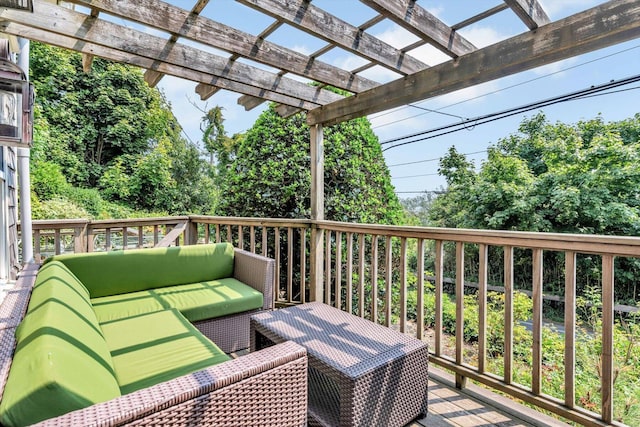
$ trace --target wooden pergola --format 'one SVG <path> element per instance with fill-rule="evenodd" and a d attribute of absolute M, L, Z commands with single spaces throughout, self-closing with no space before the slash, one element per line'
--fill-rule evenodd
<path fill-rule="evenodd" d="M 198 82 L 196 92 L 205 100 L 221 88 L 241 94 L 237 102 L 249 110 L 267 101 L 276 102 L 278 112 L 285 117 L 304 109 L 311 131 L 312 185 L 312 219 L 324 220 L 323 181 L 323 126 L 423 100 L 630 40 L 640 36 L 640 0 L 612 0 L 569 17 L 552 22 L 537 0 L 495 0 L 496 6 L 456 23 L 444 23 L 415 0 L 360 0 L 374 12 L 367 22 L 355 25 L 314 5 L 311 0 L 236 0 L 241 4 L 270 17 L 271 24 L 250 34 L 200 15 L 210 0 L 197 0 L 190 11 L 169 2 L 157 0 L 89 0 L 55 1 L 33 0 L 33 13 L 0 8 L 0 32 L 81 52 L 85 69 L 90 69 L 92 58 L 96 56 L 145 68 L 145 81 L 154 86 L 166 74 Z M 461 29 L 499 13 L 513 13 L 522 23 L 523 33 L 480 49 L 460 34 Z M 306 55 L 270 41 L 270 36 L 281 26 L 291 26 L 323 42 L 323 48 Z M 416 36 L 418 41 L 398 49 L 373 36 L 368 30 L 388 19 Z M 323 55 L 338 47 L 365 61 L 357 69 L 342 69 L 323 61 Z M 450 60 L 431 66 L 412 56 L 412 50 L 429 45 L 448 56 Z M 364 71 L 377 65 L 397 73 L 397 79 L 385 84 L 363 77 Z M 322 233 L 313 233 L 312 240 L 316 259 L 312 266 L 322 268 Z M 312 298 L 321 292 L 322 272 L 312 271 Z M 334 86 L 353 94 L 345 98 L 323 87 Z M 163 37 L 136 28 L 150 28 L 168 35 Z M 302 77 L 318 84 L 312 85 L 291 75 Z M 212 53 L 210 47 L 227 54 Z"/>

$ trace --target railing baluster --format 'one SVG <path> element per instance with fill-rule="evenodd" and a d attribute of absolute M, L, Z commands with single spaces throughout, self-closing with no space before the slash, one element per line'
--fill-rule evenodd
<path fill-rule="evenodd" d="M 287 301 L 291 303 L 293 300 L 293 258 L 294 254 L 293 239 L 293 230 L 290 226 L 287 229 L 287 293 Z"/>
<path fill-rule="evenodd" d="M 385 287 L 386 285 L 385 294 L 385 323 L 387 327 L 391 326 L 392 304 L 392 296 L 393 264 L 392 251 L 393 253 L 392 237 L 388 235 L 386 239 L 385 268 Z"/>
<path fill-rule="evenodd" d="M 234 244 L 233 243 L 232 228 L 231 224 L 228 224 L 226 228 L 227 234 L 227 242 Z"/>
<path fill-rule="evenodd" d="M 158 244 L 159 240 L 159 227 L 158 225 L 154 225 L 153 238 L 154 243 L 154 247 Z"/>
<path fill-rule="evenodd" d="M 251 225 L 250 228 L 250 252 L 255 253 L 256 244 L 255 233 L 255 226 Z"/>
<path fill-rule="evenodd" d="M 455 359 L 457 365 L 462 365 L 464 361 L 464 263 L 464 251 L 465 247 L 463 242 L 456 242 L 456 276 L 455 280 L 456 292 L 456 338 Z M 466 380 L 467 379 L 457 372 L 455 378 L 455 387 L 461 389 L 465 387 Z"/>
<path fill-rule="evenodd" d="M 347 250 L 346 283 L 346 310 L 349 314 L 353 312 L 353 282 L 352 278 L 353 274 L 353 233 L 348 232 L 347 235 Z"/>
<path fill-rule="evenodd" d="M 304 303 L 306 302 L 306 233 L 305 229 L 301 228 L 299 229 L 300 233 L 300 284 L 301 302 Z"/>
<path fill-rule="evenodd" d="M 324 303 L 331 306 L 331 246 L 332 248 L 331 239 L 331 231 L 327 229 L 324 231 L 325 235 L 325 260 L 324 258 L 325 266 L 325 272 L 324 270 L 325 278 L 325 298 Z"/>
<path fill-rule="evenodd" d="M 425 274 L 424 267 L 424 239 L 418 239 L 417 244 L 417 305 L 416 309 L 417 311 L 416 315 L 417 327 L 416 335 L 418 339 L 422 340 L 424 335 L 424 278 Z"/>
<path fill-rule="evenodd" d="M 565 405 L 572 409 L 575 405 L 575 331 L 576 309 L 576 253 L 568 250 L 565 254 L 565 352 Z"/>
<path fill-rule="evenodd" d="M 244 249 L 244 232 L 243 227 L 244 226 L 240 225 L 238 227 L 238 248 L 243 249 Z"/>
<path fill-rule="evenodd" d="M 211 243 L 210 242 L 210 224 L 206 223 L 204 225 L 204 238 L 205 244 Z"/>
<path fill-rule="evenodd" d="M 275 258 L 276 262 L 275 273 L 276 289 L 275 296 L 277 302 L 280 298 L 280 284 L 281 264 L 281 260 L 280 237 L 280 227 L 275 227 L 274 243 L 275 245 Z"/>
<path fill-rule="evenodd" d="M 122 228 L 122 242 L 123 250 L 129 249 L 128 248 L 128 230 L 126 226 Z"/>
<path fill-rule="evenodd" d="M 371 292 L 372 296 L 371 307 L 371 321 L 378 323 L 378 283 L 377 285 L 378 277 L 378 236 L 373 234 L 372 238 L 371 265 Z"/>
<path fill-rule="evenodd" d="M 144 231 L 142 226 L 139 226 L 138 229 L 138 248 L 142 248 L 144 245 Z"/>
<path fill-rule="evenodd" d="M 504 329 L 504 380 L 506 384 L 511 384 L 512 380 L 513 342 L 513 331 L 514 327 L 513 316 L 513 299 L 514 295 L 513 266 L 513 260 L 514 250 L 512 246 L 504 246 L 504 253 L 504 320 L 505 324 Z"/>
<path fill-rule="evenodd" d="M 532 392 L 537 395 L 541 395 L 542 361 L 542 332 L 543 310 L 543 249 L 533 249 L 533 276 L 532 291 L 533 313 L 533 324 L 532 329 L 533 339 L 532 358 L 533 362 L 532 371 Z"/>
<path fill-rule="evenodd" d="M 335 307 L 342 309 L 342 286 L 341 282 L 342 276 L 342 232 L 338 231 L 336 234 L 336 266 L 335 270 L 336 274 L 335 283 Z"/>
<path fill-rule="evenodd" d="M 614 346 L 614 265 L 614 257 L 611 255 L 603 255 L 602 258 L 602 381 L 602 392 L 601 396 L 602 406 L 602 419 L 607 423 L 611 423 L 613 419 L 613 396 L 614 374 L 614 360 L 613 356 Z"/>
<path fill-rule="evenodd" d="M 487 294 L 488 262 L 488 246 L 485 244 L 478 244 L 479 258 L 479 262 L 478 281 L 479 283 L 478 292 L 478 371 L 482 373 L 486 372 L 486 361 L 487 349 L 486 345 L 487 341 Z"/>
<path fill-rule="evenodd" d="M 222 242 L 221 229 L 220 224 L 215 224 L 216 242 L 216 243 L 220 243 Z"/>
<path fill-rule="evenodd" d="M 434 337 L 435 347 L 434 351 L 435 355 L 439 357 L 442 356 L 442 347 L 443 341 L 442 337 L 443 333 L 443 285 L 444 275 L 443 268 L 444 248 L 442 240 L 435 240 L 435 309 L 435 318 L 434 322 L 435 326 Z"/>
<path fill-rule="evenodd" d="M 111 230 L 110 228 L 106 228 L 105 231 L 105 247 L 106 251 L 111 251 L 112 247 L 111 246 Z"/>
<path fill-rule="evenodd" d="M 54 252 L 56 255 L 60 254 L 60 231 L 59 229 L 55 229 L 54 232 Z"/>
<path fill-rule="evenodd" d="M 400 325 L 400 332 L 404 333 L 406 331 L 407 311 L 407 245 L 408 243 L 406 238 L 402 236 L 401 241 L 401 253 L 400 276 L 400 305 L 399 309 Z"/>
<path fill-rule="evenodd" d="M 40 230 L 33 230 L 34 248 L 34 259 L 36 262 L 40 262 L 42 258 L 41 251 L 41 241 Z"/>
<path fill-rule="evenodd" d="M 359 257 L 358 261 L 359 265 L 359 276 L 358 299 L 358 312 L 360 317 L 365 317 L 365 251 L 365 236 L 362 232 L 359 235 Z"/>
<path fill-rule="evenodd" d="M 262 254 L 263 256 L 267 256 L 268 244 L 267 227 L 266 226 L 262 226 Z"/>

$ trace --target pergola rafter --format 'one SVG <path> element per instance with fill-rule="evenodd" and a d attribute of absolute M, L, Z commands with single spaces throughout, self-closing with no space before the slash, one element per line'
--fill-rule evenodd
<path fill-rule="evenodd" d="M 236 0 L 241 4 L 273 18 L 269 27 L 251 34 L 201 15 L 210 0 L 192 0 L 193 7 L 189 10 L 161 0 L 73 0 L 67 2 L 81 7 L 74 10 L 43 0 L 34 0 L 34 13 L 0 9 L 1 27 L 6 33 L 60 46 L 83 53 L 83 67 L 88 70 L 94 55 L 139 66 L 145 69 L 145 80 L 153 86 L 166 74 L 199 82 L 195 90 L 204 100 L 222 89 L 240 93 L 238 103 L 249 110 L 266 101 L 276 102 L 280 114 L 289 115 L 301 110 L 309 111 L 309 123 L 332 123 L 421 100 L 566 58 L 637 37 L 640 24 L 639 0 L 615 0 L 560 21 L 552 22 L 538 0 L 506 0 L 489 9 L 449 25 L 421 6 L 417 0 L 359 0 L 375 13 L 366 23 L 354 24 L 315 5 L 312 0 Z M 488 48 L 478 49 L 457 30 L 476 24 L 496 14 L 509 12 L 523 24 L 523 34 L 499 42 Z M 270 37 L 282 26 L 292 26 L 327 44 L 310 55 L 270 41 Z M 404 47 L 394 47 L 369 33 L 372 27 L 386 21 L 399 26 L 419 38 Z M 362 64 L 353 69 L 341 68 L 322 58 L 337 47 L 361 59 Z M 414 50 L 428 44 L 453 59 L 429 68 L 429 58 L 419 59 L 412 55 Z M 398 74 L 399 79 L 384 85 L 361 74 L 378 65 Z M 167 33 L 167 38 L 132 28 L 140 25 Z M 337 87 L 357 96 L 343 97 L 323 87 Z M 183 38 L 216 49 L 216 53 L 201 47 L 183 43 Z M 315 88 L 293 76 L 299 76 L 317 83 Z M 123 25 L 116 24 L 111 16 L 123 20 Z M 276 70 L 267 72 L 262 65 Z"/>

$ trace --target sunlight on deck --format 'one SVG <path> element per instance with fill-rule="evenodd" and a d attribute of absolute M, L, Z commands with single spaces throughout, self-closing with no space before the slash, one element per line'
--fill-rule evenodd
<path fill-rule="evenodd" d="M 426 418 L 414 423 L 407 427 L 420 427 L 425 426 L 434 427 L 449 426 L 472 427 L 487 427 L 491 426 L 510 427 L 550 426 L 557 427 L 565 427 L 569 425 L 488 391 L 472 385 L 463 391 L 455 389 L 452 381 L 447 374 L 436 368 L 430 367 L 429 396 L 428 414 Z M 487 403 L 487 401 L 494 402 L 494 404 Z M 481 390 L 482 396 L 478 395 Z"/>

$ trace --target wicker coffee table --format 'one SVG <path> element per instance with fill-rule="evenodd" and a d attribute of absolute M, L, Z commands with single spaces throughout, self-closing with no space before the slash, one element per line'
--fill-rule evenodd
<path fill-rule="evenodd" d="M 426 343 L 416 339 L 324 304 L 315 302 L 251 316 L 251 351 L 288 340 L 294 341 L 307 349 L 309 360 L 309 405 L 308 412 L 310 425 L 335 426 L 403 426 L 427 413 L 428 351 Z"/>

